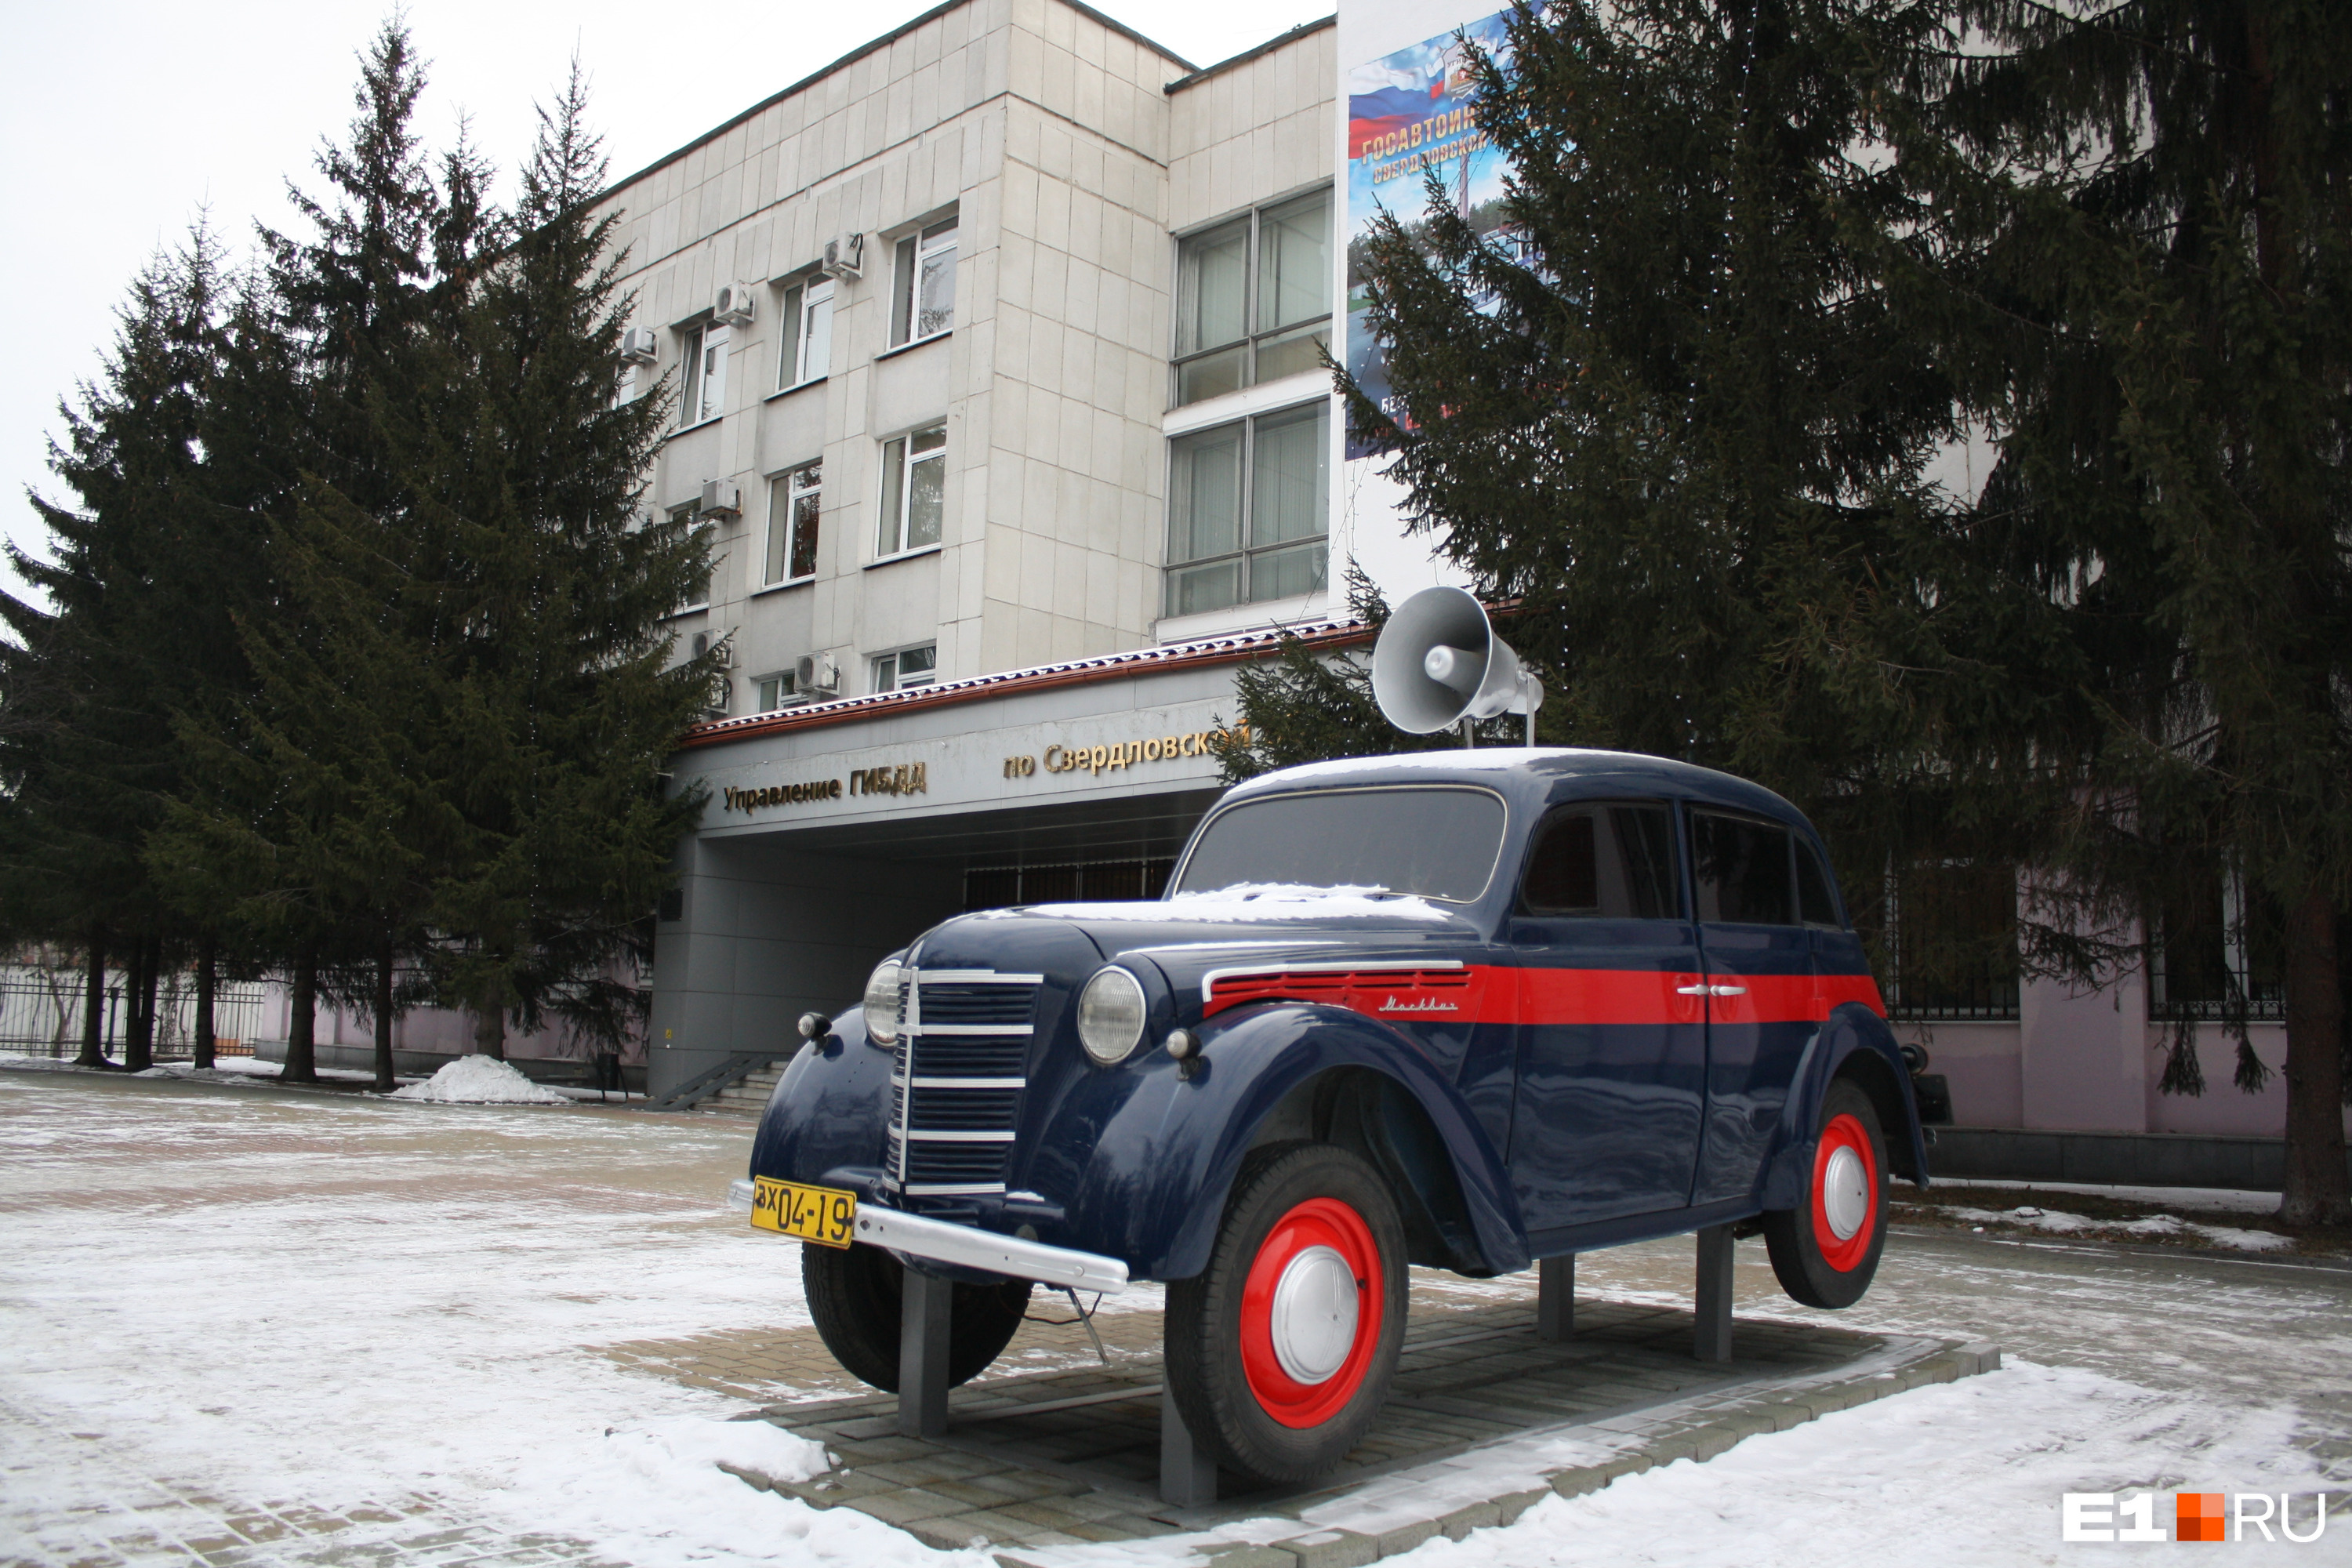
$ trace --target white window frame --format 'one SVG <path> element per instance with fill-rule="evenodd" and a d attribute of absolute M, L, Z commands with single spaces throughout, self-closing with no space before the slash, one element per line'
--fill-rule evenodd
<path fill-rule="evenodd" d="M 814 552 L 822 537 L 823 508 L 823 466 L 821 461 L 803 465 L 771 479 L 766 539 L 761 560 L 766 587 L 779 587 L 813 581 L 816 574 Z M 792 572 L 800 501 L 812 500 L 816 509 L 809 548 L 810 564 L 807 572 Z"/>
<path fill-rule="evenodd" d="M 959 214 L 952 212 L 897 240 L 889 346 L 895 350 L 949 334 L 953 330 Z M 945 320 L 927 331 L 921 329 L 923 279 L 938 268 L 944 266 L 948 298 Z"/>
<path fill-rule="evenodd" d="M 787 391 L 824 380 L 828 375 L 836 281 L 819 273 L 810 273 L 784 284 L 780 312 L 778 391 Z M 822 350 L 813 357 L 809 350 L 815 340 L 810 330 L 813 320 L 824 325 Z"/>
<path fill-rule="evenodd" d="M 908 647 L 871 657 L 869 667 L 873 690 L 877 693 L 894 690 L 920 689 L 937 682 L 937 645 L 934 641 Z M 909 679 L 903 667 L 909 656 L 927 657 L 927 665 Z"/>
<path fill-rule="evenodd" d="M 682 330 L 680 392 L 677 429 L 682 431 L 721 417 L 725 411 L 727 361 L 731 345 L 731 327 L 713 321 Z"/>
<path fill-rule="evenodd" d="M 792 670 L 781 670 L 754 678 L 749 682 L 756 712 L 771 712 L 803 704 L 805 700 L 795 691 L 796 673 Z"/>
<path fill-rule="evenodd" d="M 946 468 L 945 425 L 931 425 L 884 441 L 876 559 L 877 563 L 940 548 L 944 537 Z M 917 467 L 927 462 L 940 463 L 940 537 L 917 542 L 908 539 Z M 918 444 L 936 436 L 936 445 L 919 447 Z"/>
<path fill-rule="evenodd" d="M 711 591 L 720 563 L 719 558 L 714 558 L 703 581 L 701 598 L 681 605 L 668 613 L 670 618 L 708 612 L 711 604 Z M 662 526 L 689 530 L 697 526 L 700 520 L 699 501 L 669 509 L 665 514 Z"/>

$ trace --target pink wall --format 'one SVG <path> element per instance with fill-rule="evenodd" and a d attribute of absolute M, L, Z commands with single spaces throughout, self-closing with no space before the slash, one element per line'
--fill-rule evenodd
<path fill-rule="evenodd" d="M 462 1055 L 473 1052 L 473 1015 L 455 1010 L 423 1008 L 405 1014 L 394 1022 L 394 1041 L 396 1049 Z M 563 1025 L 526 1034 L 509 1031 L 504 1045 L 508 1056 L 515 1058 L 585 1059 L 593 1048 Z M 316 1037 L 320 1042 L 360 1046 L 373 1044 L 373 1020 L 362 1010 L 320 1006 L 315 1017 Z M 281 1040 L 289 1037 L 291 1013 L 290 995 L 282 984 L 269 982 L 265 991 L 260 1037 Z M 625 1062 L 643 1063 L 645 1047 L 641 1038 L 632 1038 L 622 1054 Z"/>
<path fill-rule="evenodd" d="M 2082 989 L 2058 982 L 2029 981 L 2021 989 L 2019 1042 L 2023 1126 L 2031 1130 L 2146 1131 L 2147 1084 L 2155 1070 L 2146 1047 L 2147 999 L 2144 978 L 2136 971 L 2097 989 Z"/>
<path fill-rule="evenodd" d="M 2278 1137 L 2284 1126 L 2284 1025 L 2250 1025 L 2249 1040 L 2273 1075 L 2260 1094 L 2244 1094 L 2234 1084 L 2236 1041 L 2220 1023 L 2198 1025 L 2197 1047 L 2207 1087 L 2202 1096 L 2165 1095 L 2158 1087 L 2172 1026 L 2146 1019 L 2144 993 L 2136 986 L 2081 995 L 2028 985 L 2021 1000 L 2021 1023 L 1906 1023 L 1895 1025 L 1896 1038 L 1922 1046 L 1931 1056 L 1928 1071 L 1947 1077 L 1957 1126 Z M 2352 1136 L 2352 1110 L 2347 1110 L 2347 1134 Z"/>
<path fill-rule="evenodd" d="M 1952 1093 L 1955 1123 L 1961 1126 L 2015 1127 L 2022 1125 L 2022 1090 L 2017 1026 L 2011 1023 L 1944 1023 L 1897 1024 L 1894 1029 L 1899 1040 L 1918 1045 L 1929 1054 L 1928 1072 L 1944 1076 Z"/>

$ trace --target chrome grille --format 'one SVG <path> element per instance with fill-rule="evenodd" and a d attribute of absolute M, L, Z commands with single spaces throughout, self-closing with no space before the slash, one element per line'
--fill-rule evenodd
<path fill-rule="evenodd" d="M 1024 1079 L 1036 998 L 1044 976 L 968 970 L 908 971 L 902 985 L 900 1035 L 894 1056 L 888 1163 L 894 1184 L 908 1196 L 971 1195 L 1002 1193 Z"/>

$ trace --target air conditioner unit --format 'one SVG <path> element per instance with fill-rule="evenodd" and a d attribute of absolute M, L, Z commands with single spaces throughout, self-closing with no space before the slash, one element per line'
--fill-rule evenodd
<path fill-rule="evenodd" d="M 861 233 L 846 232 L 828 239 L 824 245 L 819 269 L 827 276 L 837 279 L 856 279 L 860 273 L 865 236 Z"/>
<path fill-rule="evenodd" d="M 705 482 L 701 489 L 698 510 L 700 515 L 734 517 L 741 515 L 740 488 L 730 480 L 712 479 Z"/>
<path fill-rule="evenodd" d="M 724 677 L 714 679 L 709 703 L 704 710 L 706 718 L 715 720 L 727 717 L 731 708 L 731 681 Z"/>
<path fill-rule="evenodd" d="M 754 318 L 758 285 L 737 282 L 719 286 L 713 297 L 712 312 L 717 321 L 738 325 L 749 325 Z"/>
<path fill-rule="evenodd" d="M 796 662 L 795 685 L 797 693 L 833 695 L 838 692 L 840 685 L 840 670 L 837 661 L 829 654 L 819 652 L 802 656 Z"/>
<path fill-rule="evenodd" d="M 625 331 L 621 342 L 620 357 L 623 363 L 649 364 L 656 362 L 658 357 L 658 341 L 655 331 L 646 328 L 631 328 Z"/>
<path fill-rule="evenodd" d="M 728 669 L 736 668 L 737 662 L 731 627 L 727 633 L 718 633 L 707 630 L 695 632 L 689 641 L 693 658 L 700 659 L 715 651 L 719 668 Z"/>

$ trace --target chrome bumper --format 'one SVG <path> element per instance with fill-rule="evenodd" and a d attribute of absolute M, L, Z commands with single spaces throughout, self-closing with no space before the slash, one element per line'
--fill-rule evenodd
<path fill-rule="evenodd" d="M 913 1257 L 1077 1289 L 1110 1294 L 1123 1291 L 1129 1280 L 1127 1264 L 1116 1258 L 981 1230 L 973 1227 L 910 1215 L 859 1201 L 855 1222 L 859 1241 Z M 730 1183 L 729 1207 L 747 1214 L 753 1208 L 753 1184 L 746 1178 Z"/>

